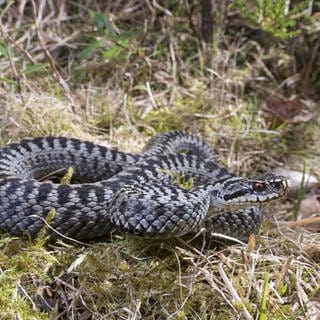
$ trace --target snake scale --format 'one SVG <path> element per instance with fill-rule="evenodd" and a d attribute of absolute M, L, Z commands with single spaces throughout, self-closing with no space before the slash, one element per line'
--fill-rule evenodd
<path fill-rule="evenodd" d="M 125 153 L 76 139 L 61 137 L 42 137 L 22 140 L 18 143 L 8 145 L 0 149 L 0 231 L 14 235 L 35 237 L 41 229 L 49 212 L 54 208 L 55 212 L 47 232 L 54 239 L 60 234 L 80 240 L 96 238 L 107 235 L 111 230 L 115 229 L 139 236 L 161 238 L 176 237 L 204 229 L 207 236 L 218 233 L 245 241 L 251 233 L 257 232 L 263 218 L 262 203 L 282 198 L 289 191 L 287 178 L 270 174 L 260 177 L 244 178 L 236 176 L 217 164 L 216 157 L 210 147 L 201 138 L 178 130 L 160 134 L 154 138 L 140 154 Z M 68 167 L 72 167 L 77 181 L 71 184 L 61 184 L 48 179 L 54 172 L 57 177 L 62 176 Z M 177 177 L 182 175 L 194 182 L 191 189 L 183 188 L 177 181 Z"/>

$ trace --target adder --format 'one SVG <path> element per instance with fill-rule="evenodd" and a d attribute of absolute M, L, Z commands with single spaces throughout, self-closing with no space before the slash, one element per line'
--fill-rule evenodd
<path fill-rule="evenodd" d="M 203 229 L 208 237 L 217 234 L 234 237 L 241 240 L 246 241 L 251 233 L 257 233 L 263 218 L 263 213 L 261 204 L 282 198 L 288 192 L 288 182 L 285 177 L 269 174 L 259 177 L 244 178 L 236 176 L 217 163 L 215 154 L 204 140 L 185 132 L 173 131 L 157 135 L 140 154 L 125 153 L 76 139 L 61 137 L 41 137 L 10 144 L 0 149 L 0 231 L 19 236 L 27 235 L 35 238 L 43 226 L 48 213 L 54 209 L 54 215 L 47 231 L 52 239 L 62 235 L 82 240 L 104 236 L 114 229 L 126 232 L 133 235 L 151 238 L 164 238 L 181 236 L 188 233 L 193 234 Z M 74 168 L 74 177 L 78 183 L 64 184 L 47 180 L 50 175 L 62 176 L 68 167 Z M 192 180 L 192 189 L 184 188 L 178 181 L 181 176 Z"/>

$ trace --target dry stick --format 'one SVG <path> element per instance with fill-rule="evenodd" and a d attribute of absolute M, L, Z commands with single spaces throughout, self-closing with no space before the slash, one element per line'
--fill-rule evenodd
<path fill-rule="evenodd" d="M 198 268 L 204 276 L 206 280 L 212 288 L 220 294 L 230 306 L 233 310 L 237 310 L 234 305 L 226 296 L 224 292 L 220 288 L 220 287 L 215 284 L 212 273 L 208 271 L 209 270 L 205 267 L 199 267 L 193 262 L 193 265 Z M 233 287 L 231 282 L 228 279 L 222 267 L 222 263 L 218 264 L 218 269 L 222 278 L 222 279 L 231 293 L 232 296 L 236 302 L 240 302 L 243 307 L 243 313 L 246 319 L 249 320 L 253 320 L 253 319 L 241 301 L 241 300 Z M 200 257 L 204 258 L 208 263 L 210 263 L 209 258 L 201 252 L 199 252 L 196 248 L 192 247 L 191 247 L 186 243 L 195 253 L 195 257 L 196 255 L 200 260 Z M 225 257 L 223 258 L 225 265 L 226 263 L 229 268 L 231 266 L 226 262 L 226 258 Z M 176 247 L 179 251 L 183 253 L 184 251 L 183 249 Z M 219 255 L 220 261 L 221 259 L 221 255 Z M 191 261 L 194 261 L 193 258 Z"/>
<path fill-rule="evenodd" d="M 22 89 L 20 75 L 11 56 L 10 50 L 6 45 L 6 48 L 5 48 L 8 58 L 10 65 L 14 75 L 14 78 L 17 84 L 17 88 L 19 93 L 21 94 L 21 91 Z M 3 32 L 1 32 L 1 33 L 3 37 Z M 3 31 L 2 27 L 1 30 L 2 31 Z"/>
<path fill-rule="evenodd" d="M 42 217 L 38 215 L 34 214 L 33 214 L 29 216 L 32 217 L 33 217 L 41 220 L 46 226 L 46 227 L 52 231 L 60 237 L 69 241 L 79 244 L 79 245 L 90 246 L 90 244 L 83 242 L 67 236 L 61 233 L 53 227 Z"/>
<path fill-rule="evenodd" d="M 176 258 L 178 265 L 178 274 L 177 278 L 179 279 L 180 297 L 181 301 L 180 305 L 175 312 L 169 315 L 168 313 L 167 318 L 168 319 L 176 319 L 177 315 L 179 312 L 179 311 L 183 310 L 190 297 L 192 296 L 194 282 L 193 281 L 192 280 L 188 286 L 184 286 L 185 288 L 188 287 L 188 292 L 184 299 L 183 296 L 183 288 L 181 270 L 181 265 L 179 257 L 176 251 L 174 250 L 173 252 Z M 193 280 L 194 280 L 195 276 L 193 272 L 192 279 Z M 197 266 L 194 264 L 193 264 L 193 265 Z"/>
<path fill-rule="evenodd" d="M 21 93 L 22 88 L 21 81 L 21 75 L 24 80 L 25 80 L 25 78 L 23 74 L 19 73 L 17 69 L 14 61 L 11 56 L 10 50 L 9 49 L 7 45 L 5 49 L 8 57 L 8 58 L 13 74 L 13 76 L 16 82 L 18 91 L 22 102 L 24 103 L 24 101 L 23 97 Z M 2 23 L 2 21 L 0 21 L 0 34 L 3 39 L 8 43 L 15 45 L 15 41 L 10 37 L 4 29 L 4 27 Z"/>
<path fill-rule="evenodd" d="M 144 29 L 143 34 L 140 41 L 140 46 L 144 46 L 142 45 L 144 44 L 148 34 L 150 33 L 151 27 L 149 27 L 150 25 L 153 26 L 156 18 L 156 12 L 152 5 L 151 6 L 150 0 L 146 0 L 145 2 L 147 7 L 150 11 L 151 13 L 145 21 L 144 24 Z"/>
<path fill-rule="evenodd" d="M 150 84 L 150 83 L 148 80 L 146 83 L 147 90 L 150 100 L 151 104 L 154 109 L 157 109 L 158 107 L 153 95 L 152 90 Z"/>
<path fill-rule="evenodd" d="M 307 15 L 308 14 L 310 17 L 312 14 L 313 4 L 313 0 L 309 0 L 308 3 Z"/>
<path fill-rule="evenodd" d="M 40 5 L 40 9 L 37 16 L 37 8 L 34 0 L 32 0 L 33 10 L 34 10 L 35 24 L 36 30 L 40 45 L 44 52 L 50 64 L 52 72 L 52 75 L 53 79 L 57 81 L 63 90 L 66 96 L 71 104 L 71 108 L 74 113 L 74 111 L 75 103 L 71 93 L 71 91 L 67 83 L 63 78 L 58 70 L 55 62 L 47 48 L 40 31 L 39 23 L 39 19 L 42 15 L 44 9 L 44 5 L 42 4 L 46 1 L 41 1 Z"/>
<path fill-rule="evenodd" d="M 219 273 L 221 277 L 233 298 L 236 304 L 240 304 L 242 307 L 242 312 L 244 316 L 247 320 L 253 320 L 253 318 L 248 311 L 246 307 L 239 296 L 231 282 L 227 276 L 224 270 L 223 271 L 222 263 L 219 263 L 218 268 Z"/>
<path fill-rule="evenodd" d="M 0 24 L 0 28 L 2 37 L 9 43 L 11 44 L 31 62 L 31 63 L 36 64 L 37 64 L 37 62 L 30 54 L 30 53 L 23 48 L 7 33 L 3 28 L 2 24 Z"/>
<path fill-rule="evenodd" d="M 28 51 L 27 51 L 16 42 L 4 29 L 2 22 L 0 22 L 0 33 L 3 39 L 8 43 L 9 43 L 16 49 L 32 63 L 37 65 L 37 61 L 32 57 Z M 21 83 L 17 69 L 14 62 L 11 58 L 10 53 L 7 48 L 6 48 L 10 64 L 14 74 L 15 79 L 16 79 L 22 102 L 24 103 L 24 99 L 22 95 L 21 94 Z M 31 90 L 30 85 L 29 87 L 28 83 L 23 73 L 22 76 L 24 81 L 25 79 L 24 84 Z"/>
<path fill-rule="evenodd" d="M 290 255 L 283 265 L 279 275 L 276 281 L 275 286 L 276 291 L 279 291 L 281 287 L 283 284 L 283 280 L 288 271 L 293 259 L 293 255 Z"/>
<path fill-rule="evenodd" d="M 32 298 L 23 286 L 22 284 L 21 286 L 21 282 L 22 281 L 18 280 L 18 286 L 17 286 L 19 290 L 23 291 L 22 292 L 25 296 L 29 302 L 30 303 L 31 303 L 33 311 L 34 310 L 38 310 L 38 309 Z"/>
<path fill-rule="evenodd" d="M 175 99 L 176 86 L 177 80 L 177 70 L 176 55 L 174 50 L 174 46 L 172 42 L 172 37 L 170 37 L 169 47 L 170 51 L 171 64 L 172 68 L 172 75 L 174 82 L 175 85 L 173 85 L 171 90 L 170 91 L 170 95 L 169 104 L 172 105 Z"/>
<path fill-rule="evenodd" d="M 274 228 L 270 230 L 272 231 L 280 229 L 286 229 L 296 227 L 300 227 L 311 224 L 315 224 L 320 222 L 320 217 L 314 216 L 316 217 L 310 217 L 299 220 L 292 222 L 285 223 L 281 225 L 277 226 L 277 228 Z"/>
<path fill-rule="evenodd" d="M 163 12 L 167 15 L 169 16 L 173 16 L 173 15 L 169 10 L 162 6 L 157 3 L 156 0 L 153 0 L 152 3 L 154 7 Z"/>
<path fill-rule="evenodd" d="M 204 276 L 205 279 L 211 287 L 214 290 L 220 294 L 220 295 L 232 309 L 236 312 L 237 310 L 230 300 L 228 298 L 220 287 L 214 282 L 212 273 L 210 272 L 205 268 L 200 268 L 201 271 Z"/>

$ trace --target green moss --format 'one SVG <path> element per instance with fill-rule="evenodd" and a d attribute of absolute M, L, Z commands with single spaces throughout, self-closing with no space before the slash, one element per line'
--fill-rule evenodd
<path fill-rule="evenodd" d="M 0 261 L 0 267 L 2 271 L 0 278 L 0 311 L 1 319 L 48 319 L 48 315 L 35 310 L 30 301 L 30 295 L 32 300 L 33 293 L 26 291 L 24 280 L 29 277 L 37 277 L 41 278 L 45 281 L 47 281 L 48 277 L 43 270 L 44 266 L 55 262 L 52 256 L 44 249 L 33 246 L 31 248 L 22 241 L 8 238 L 2 238 L 1 242 Z"/>
<path fill-rule="evenodd" d="M 171 314 L 176 313 L 177 307 L 175 301 L 179 301 L 179 305 L 187 298 L 187 302 L 183 310 L 177 311 L 187 315 L 193 312 L 195 307 L 198 311 L 199 301 L 203 301 L 203 291 L 197 290 L 190 296 L 189 279 L 185 270 L 181 269 L 180 258 L 167 251 L 160 250 L 163 255 L 160 261 L 159 256 L 150 256 L 139 261 L 137 257 L 144 253 L 137 251 L 132 255 L 128 256 L 126 252 L 116 243 L 117 249 L 107 246 L 104 248 L 90 250 L 79 268 L 82 292 L 86 292 L 87 299 L 86 301 L 92 310 L 102 313 L 107 311 L 111 316 L 114 311 L 126 308 L 133 309 L 138 302 L 140 313 L 144 315 L 144 319 L 152 319 L 153 317 L 166 318 L 166 313 Z M 89 270 L 91 277 L 87 277 Z M 179 278 L 179 269 L 181 273 Z"/>
<path fill-rule="evenodd" d="M 181 130 L 183 129 L 184 122 L 183 121 L 183 114 L 179 113 L 177 113 L 177 111 L 172 108 L 166 107 L 162 107 L 158 109 L 152 109 L 143 119 L 144 123 L 151 127 L 157 132 L 162 132 L 169 131 L 174 129 Z"/>
<path fill-rule="evenodd" d="M 6 286 L 6 285 L 1 284 L 0 291 L 0 315 L 1 319 L 6 320 L 20 319 L 33 320 L 33 319 L 37 320 L 41 320 L 50 319 L 49 315 L 32 309 L 32 308 L 29 302 L 26 298 L 22 298 L 19 291 L 19 285 L 18 282 L 16 287 L 14 287 L 10 284 Z"/>

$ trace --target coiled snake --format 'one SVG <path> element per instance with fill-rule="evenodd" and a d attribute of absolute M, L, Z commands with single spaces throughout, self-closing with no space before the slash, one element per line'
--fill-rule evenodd
<path fill-rule="evenodd" d="M 175 131 L 161 134 L 154 138 L 141 154 L 130 154 L 113 150 L 81 140 L 61 137 L 41 137 L 10 144 L 0 149 L 0 231 L 20 236 L 25 235 L 36 236 L 43 225 L 49 211 L 55 208 L 55 214 L 50 224 L 48 231 L 53 238 L 57 237 L 55 230 L 59 233 L 77 239 L 90 239 L 106 235 L 114 228 L 135 235 L 160 238 L 173 237 L 196 232 L 202 228 L 206 229 L 206 235 L 218 233 L 244 240 L 252 233 L 257 231 L 261 223 L 263 214 L 260 204 L 266 202 L 281 198 L 287 193 L 288 183 L 286 178 L 269 174 L 259 178 L 242 178 L 234 175 L 217 164 L 214 153 L 206 143 L 196 136 L 181 131 Z M 74 177 L 87 183 L 68 184 L 64 185 L 43 179 L 54 172 L 61 176 L 68 167 L 74 167 Z M 177 174 L 193 179 L 194 185 L 189 191 L 177 184 Z"/>

